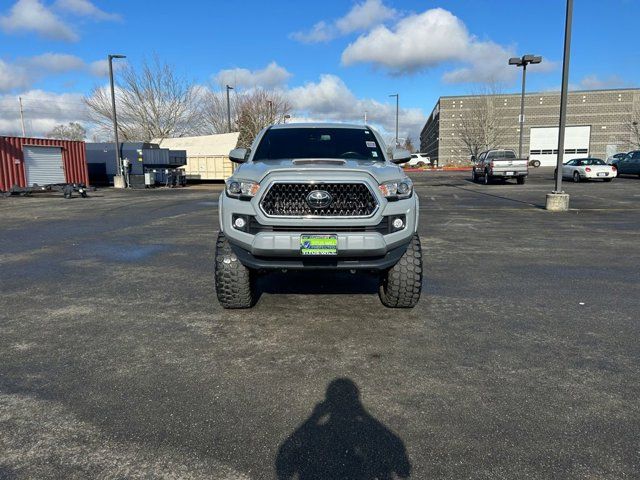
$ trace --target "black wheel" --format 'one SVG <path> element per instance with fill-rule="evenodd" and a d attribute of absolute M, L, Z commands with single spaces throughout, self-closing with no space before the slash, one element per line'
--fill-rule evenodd
<path fill-rule="evenodd" d="M 517 177 L 517 184 L 520 185 L 524 185 L 526 181 L 526 177 L 522 176 L 521 177 Z"/>
<path fill-rule="evenodd" d="M 533 163 L 534 168 L 536 168 L 540 167 L 541 164 L 539 160 L 534 160 Z"/>
<path fill-rule="evenodd" d="M 580 176 L 580 174 L 578 172 L 574 172 L 573 177 L 573 182 L 575 183 L 579 183 L 581 181 Z"/>
<path fill-rule="evenodd" d="M 484 174 L 483 180 L 485 185 L 489 185 L 491 183 L 491 179 L 488 171 L 485 171 Z"/>
<path fill-rule="evenodd" d="M 413 308 L 418 302 L 420 297 L 422 286 L 422 257 L 420 240 L 418 235 L 414 234 L 410 243 L 405 252 L 396 265 L 382 274 L 379 289 L 379 298 L 384 305 L 391 308 Z"/>
<path fill-rule="evenodd" d="M 237 258 L 224 234 L 220 232 L 217 239 L 215 258 L 215 274 L 216 292 L 218 300 L 223 307 L 227 309 L 239 309 L 252 307 L 255 301 L 254 277 L 255 273 L 250 269 L 244 266 Z"/>
<path fill-rule="evenodd" d="M 478 177 L 475 171 L 475 169 L 472 169 L 471 174 L 471 178 L 472 182 L 476 183 L 478 181 Z"/>

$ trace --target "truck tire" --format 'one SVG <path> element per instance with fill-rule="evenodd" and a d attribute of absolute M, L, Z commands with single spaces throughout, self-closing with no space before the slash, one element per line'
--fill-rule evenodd
<path fill-rule="evenodd" d="M 400 259 L 398 263 L 381 275 L 381 279 L 379 289 L 379 297 L 381 301 L 386 307 L 395 308 L 411 308 L 415 307 L 419 300 L 421 294 L 422 284 L 422 258 L 420 238 L 415 233 L 406 251 Z"/>
<path fill-rule="evenodd" d="M 522 176 L 521 177 L 517 177 L 517 184 L 520 185 L 524 185 L 526 181 L 526 177 Z"/>
<path fill-rule="evenodd" d="M 254 272 L 250 269 L 244 266 L 237 258 L 224 234 L 220 232 L 217 239 L 215 257 L 215 276 L 216 292 L 219 303 L 226 309 L 240 309 L 252 307 L 255 301 Z"/>

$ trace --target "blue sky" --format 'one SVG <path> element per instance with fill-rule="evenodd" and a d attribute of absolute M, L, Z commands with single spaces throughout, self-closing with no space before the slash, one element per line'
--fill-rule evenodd
<path fill-rule="evenodd" d="M 371 118 L 383 128 L 390 128 L 394 103 L 388 95 L 399 91 L 403 110 L 401 130 L 414 137 L 440 95 L 468 94 L 493 77 L 501 81 L 506 92 L 519 90 L 519 72 L 504 66 L 509 54 L 535 53 L 545 58 L 542 68 L 528 76 L 528 90 L 550 90 L 560 85 L 565 5 L 563 0 L 445 0 L 437 1 L 389 0 L 261 1 L 245 0 L 235 2 L 195 0 L 149 2 L 114 0 L 0 0 L 0 134 L 16 130 L 16 96 L 23 95 L 35 135 L 58 121 L 82 117 L 81 95 L 106 82 L 103 60 L 108 52 L 125 53 L 133 66 L 154 54 L 200 85 L 225 81 L 238 83 L 239 89 L 260 85 L 290 93 L 297 117 L 352 121 L 367 109 Z M 637 32 L 640 2 L 635 0 L 580 0 L 575 2 L 571 76 L 573 88 L 599 88 L 637 86 L 640 71 Z"/>

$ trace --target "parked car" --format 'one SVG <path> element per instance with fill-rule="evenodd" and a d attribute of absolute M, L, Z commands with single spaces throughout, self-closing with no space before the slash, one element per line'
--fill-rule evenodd
<path fill-rule="evenodd" d="M 573 159 L 563 164 L 562 171 L 563 178 L 570 178 L 577 183 L 583 180 L 598 179 L 608 183 L 614 179 L 617 175 L 616 166 L 606 164 L 603 160 L 596 158 L 584 158 L 580 159 Z M 554 175 L 557 175 L 557 169 Z"/>
<path fill-rule="evenodd" d="M 228 180 L 219 200 L 220 232 L 216 241 L 215 280 L 218 300 L 224 308 L 250 308 L 256 299 L 255 282 L 258 272 L 272 270 L 317 269 L 377 272 L 380 300 L 386 307 L 411 308 L 418 303 L 422 286 L 422 253 L 417 228 L 419 201 L 411 181 L 398 165 L 410 160 L 410 152 L 396 148 L 389 155 L 380 134 L 366 126 L 318 123 L 273 125 L 261 131 L 250 149 L 238 148 L 230 152 L 229 158 L 239 165 Z"/>
<path fill-rule="evenodd" d="M 412 153 L 411 156 L 411 160 L 404 165 L 410 167 L 422 167 L 431 164 L 430 157 L 423 153 Z"/>
<path fill-rule="evenodd" d="M 494 179 L 498 178 L 503 179 L 516 178 L 518 184 L 524 184 L 528 171 L 528 160 L 523 158 L 516 158 L 516 153 L 512 150 L 494 149 L 481 153 L 477 158 L 473 157 L 471 159 L 473 163 L 471 176 L 473 181 L 476 182 L 482 177 L 487 185 Z"/>
<path fill-rule="evenodd" d="M 623 158 L 618 160 L 615 166 L 617 167 L 618 175 L 623 174 L 636 174 L 640 176 L 640 150 L 627 153 Z"/>
<path fill-rule="evenodd" d="M 619 152 L 607 158 L 606 164 L 607 163 L 608 164 L 615 165 L 616 163 L 627 155 L 626 153 Z"/>

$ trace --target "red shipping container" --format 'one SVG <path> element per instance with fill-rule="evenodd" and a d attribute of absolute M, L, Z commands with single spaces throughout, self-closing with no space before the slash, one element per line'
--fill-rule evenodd
<path fill-rule="evenodd" d="M 32 151 L 39 147 L 57 147 L 61 149 L 62 167 L 64 171 L 64 183 L 82 183 L 88 186 L 89 182 L 86 155 L 85 142 L 51 139 L 16 137 L 0 136 L 0 191 L 7 191 L 14 187 L 26 188 L 32 185 L 27 185 L 28 179 L 28 173 L 24 154 L 25 148 L 34 147 Z"/>

